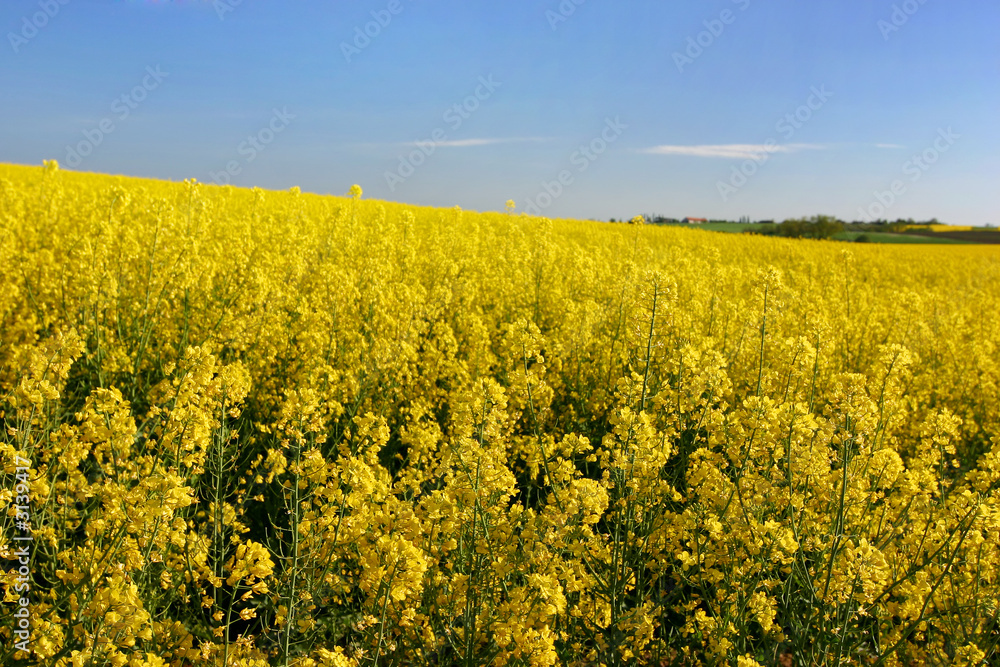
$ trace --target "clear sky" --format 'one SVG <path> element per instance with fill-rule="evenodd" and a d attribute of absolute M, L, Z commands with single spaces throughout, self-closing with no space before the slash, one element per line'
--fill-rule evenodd
<path fill-rule="evenodd" d="M 185 1 L 1 0 L 0 13 L 0 161 L 29 164 L 55 157 L 64 168 L 179 180 L 183 179 L 339 194 L 358 182 L 367 197 L 476 210 L 501 210 L 508 198 L 548 216 L 608 219 L 650 212 L 679 217 L 778 219 L 826 213 L 850 220 L 868 217 L 938 219 L 955 224 L 1000 224 L 1000 38 L 1000 4 L 983 0 L 718 0 L 705 1 L 486 0 L 189 0 Z"/>

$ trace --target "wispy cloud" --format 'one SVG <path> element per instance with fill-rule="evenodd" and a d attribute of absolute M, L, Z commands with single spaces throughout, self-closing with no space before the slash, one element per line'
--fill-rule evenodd
<path fill-rule="evenodd" d="M 643 149 L 641 153 L 661 155 L 675 155 L 710 158 L 739 159 L 750 159 L 759 158 L 762 154 L 779 153 L 791 153 L 806 150 L 818 150 L 827 149 L 826 145 L 797 143 L 795 144 L 737 144 L 715 145 L 662 145 Z"/>
<path fill-rule="evenodd" d="M 876 143 L 875 146 L 882 149 L 903 149 L 906 147 L 898 144 L 886 143 Z"/>

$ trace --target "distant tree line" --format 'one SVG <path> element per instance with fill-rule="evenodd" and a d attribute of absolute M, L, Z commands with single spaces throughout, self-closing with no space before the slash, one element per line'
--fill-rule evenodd
<path fill-rule="evenodd" d="M 789 219 L 771 227 L 754 232 L 759 234 L 796 238 L 828 239 L 845 229 L 845 225 L 842 221 L 830 216 L 819 215 L 808 218 Z"/>

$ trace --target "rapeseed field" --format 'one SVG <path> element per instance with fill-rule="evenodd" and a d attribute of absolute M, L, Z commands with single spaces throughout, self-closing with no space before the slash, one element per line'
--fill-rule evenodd
<path fill-rule="evenodd" d="M 984 665 L 1000 661 L 1000 250 L 984 246 L 863 246 L 521 216 L 416 207 L 366 200 L 357 186 L 342 198 L 64 172 L 52 161 L 41 168 L 0 165 L 0 530 L 0 663 L 63 667 L 453 665 Z"/>

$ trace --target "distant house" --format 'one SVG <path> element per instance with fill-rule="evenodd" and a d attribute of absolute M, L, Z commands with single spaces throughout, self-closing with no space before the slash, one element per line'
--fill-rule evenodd
<path fill-rule="evenodd" d="M 687 224 L 696 224 L 707 223 L 709 220 L 702 218 L 689 218 L 684 218 L 683 222 Z"/>

